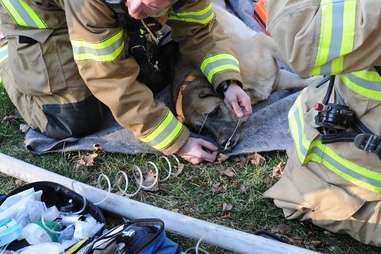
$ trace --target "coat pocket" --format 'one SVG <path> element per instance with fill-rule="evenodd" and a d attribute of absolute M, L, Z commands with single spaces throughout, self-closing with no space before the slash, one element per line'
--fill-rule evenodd
<path fill-rule="evenodd" d="M 9 57 L 10 69 L 13 75 L 16 89 L 25 94 L 34 96 L 51 95 L 66 88 L 65 81 L 56 43 L 50 38 L 46 41 L 42 43 L 37 41 L 32 38 L 24 36 L 16 36 L 9 39 Z"/>
<path fill-rule="evenodd" d="M 315 221 L 341 221 L 346 220 L 353 216 L 364 204 L 366 201 L 345 191 L 344 189 L 328 184 L 327 187 L 318 191 L 304 194 L 304 200 L 307 205 L 310 209 L 309 217 Z"/>

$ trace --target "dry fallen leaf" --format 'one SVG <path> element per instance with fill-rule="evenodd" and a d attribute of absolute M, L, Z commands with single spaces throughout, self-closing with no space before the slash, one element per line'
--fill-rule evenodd
<path fill-rule="evenodd" d="M 289 225 L 285 224 L 281 224 L 277 225 L 271 228 L 271 232 L 274 233 L 280 234 L 283 235 L 288 235 L 291 231 L 291 227 Z"/>
<path fill-rule="evenodd" d="M 90 153 L 88 153 L 82 154 L 80 155 L 77 163 L 78 165 L 87 167 L 91 167 L 95 166 L 96 162 L 97 157 L 98 159 L 99 154 L 94 152 Z"/>
<path fill-rule="evenodd" d="M 26 124 L 21 124 L 19 125 L 19 129 L 22 133 L 26 133 L 30 128 L 30 126 Z"/>
<path fill-rule="evenodd" d="M 218 164 L 220 164 L 226 161 L 231 157 L 225 154 L 221 153 L 219 154 L 218 155 L 216 162 Z"/>
<path fill-rule="evenodd" d="M 15 185 L 18 187 L 25 185 L 25 182 L 21 181 L 23 180 L 17 179 L 15 181 Z"/>
<path fill-rule="evenodd" d="M 240 188 L 240 192 L 243 193 L 247 193 L 247 187 L 245 185 L 241 185 Z"/>
<path fill-rule="evenodd" d="M 141 188 L 146 191 L 155 192 L 159 191 L 158 178 L 157 180 L 158 176 L 157 176 L 154 171 L 150 170 L 151 171 L 147 171 L 149 172 L 142 177 L 144 177 L 143 182 L 143 186 L 145 187 Z"/>
<path fill-rule="evenodd" d="M 272 174 L 272 178 L 279 179 L 283 174 L 286 164 L 285 162 L 280 162 L 277 166 L 273 168 Z"/>
<path fill-rule="evenodd" d="M 233 205 L 232 204 L 224 203 L 223 204 L 222 208 L 223 212 L 228 212 L 232 211 L 233 207 Z"/>
<path fill-rule="evenodd" d="M 238 163 L 238 167 L 241 169 L 245 167 L 246 167 L 247 164 L 249 160 L 247 156 L 240 156 L 237 161 Z"/>
<path fill-rule="evenodd" d="M 290 244 L 295 245 L 303 246 L 308 249 L 312 249 L 314 250 L 321 246 L 322 242 L 318 240 L 309 239 L 305 239 L 299 236 L 291 235 L 292 227 L 286 224 L 280 224 L 275 226 L 271 229 L 271 233 L 275 234 L 275 235 L 288 241 Z"/>
<path fill-rule="evenodd" d="M 174 173 L 174 177 L 177 177 L 182 174 L 183 170 L 184 170 L 185 166 L 183 163 L 179 163 L 177 167 L 177 170 L 175 174 Z"/>
<path fill-rule="evenodd" d="M 225 212 L 223 216 L 222 215 L 222 219 L 232 219 L 232 215 L 231 212 Z"/>
<path fill-rule="evenodd" d="M 264 180 L 264 183 L 267 188 L 270 188 L 274 183 L 274 178 L 273 178 L 270 176 L 266 176 Z"/>
<path fill-rule="evenodd" d="M 303 244 L 306 248 L 310 249 L 314 249 L 312 250 L 316 249 L 322 245 L 322 241 L 316 240 L 305 240 Z"/>
<path fill-rule="evenodd" d="M 233 168 L 227 168 L 227 169 L 219 171 L 220 175 L 229 177 L 230 178 L 234 177 L 236 174 Z"/>
<path fill-rule="evenodd" d="M 218 182 L 218 183 L 213 184 L 212 188 L 212 192 L 216 194 L 218 194 L 226 192 L 226 188 L 222 183 Z"/>
<path fill-rule="evenodd" d="M 17 121 L 21 119 L 21 118 L 15 115 L 8 115 L 4 117 L 1 121 L 1 123 L 8 123 L 12 124 L 17 123 Z"/>
<path fill-rule="evenodd" d="M 262 166 L 266 163 L 266 159 L 261 155 L 257 153 L 256 153 L 249 155 L 248 158 L 249 159 L 251 164 L 258 167 L 258 166 Z"/>
<path fill-rule="evenodd" d="M 94 144 L 93 148 L 94 146 L 94 152 L 99 154 L 104 153 L 104 150 L 100 144 Z"/>

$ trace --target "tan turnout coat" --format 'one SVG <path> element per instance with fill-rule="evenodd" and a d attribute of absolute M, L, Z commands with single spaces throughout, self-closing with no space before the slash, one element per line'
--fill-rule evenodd
<path fill-rule="evenodd" d="M 136 61 L 128 55 L 128 43 L 113 11 L 101 0 L 1 0 L 0 14 L 1 24 L 0 30 L 4 33 L 8 41 L 9 61 L 5 71 L 6 88 L 13 102 L 28 123 L 33 127 L 43 131 L 47 123 L 44 113 L 39 109 L 45 104 L 61 104 L 77 102 L 92 95 L 111 109 L 112 113 L 119 124 L 132 131 L 142 141 L 167 154 L 176 152 L 188 139 L 189 131 L 174 116 L 164 104 L 155 101 L 152 93 L 145 85 L 138 81 L 139 67 Z M 204 74 L 215 87 L 225 80 L 241 80 L 239 62 L 235 57 L 223 32 L 216 21 L 210 0 L 192 0 L 176 10 L 172 8 L 166 16 L 162 17 L 173 30 L 173 38 L 179 43 L 182 56 Z"/>
<path fill-rule="evenodd" d="M 287 219 L 311 220 L 314 224 L 334 232 L 346 233 L 363 243 L 381 246 L 381 161 L 375 153 L 370 153 L 359 149 L 352 143 L 343 142 L 325 145 L 320 142 L 319 133 L 315 127 L 314 118 L 317 113 L 313 107 L 315 103 L 322 101 L 327 89 L 327 84 L 319 88 L 309 86 L 301 94 L 289 114 L 290 131 L 295 144 L 288 150 L 289 159 L 284 174 L 276 184 L 266 192 L 265 196 L 274 199 L 275 204 L 282 209 Z M 303 76 L 314 75 L 336 75 L 335 86 L 336 95 L 331 97 L 331 101 L 341 101 L 355 111 L 358 118 L 376 135 L 381 136 L 381 78 L 373 67 L 381 65 L 381 0 L 268 0 L 266 5 L 269 18 L 268 29 L 280 47 L 285 57 L 297 72 Z"/>

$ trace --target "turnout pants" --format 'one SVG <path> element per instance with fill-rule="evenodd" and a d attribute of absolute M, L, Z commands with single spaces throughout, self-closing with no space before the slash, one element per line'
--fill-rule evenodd
<path fill-rule="evenodd" d="M 69 137 L 80 137 L 92 133 L 98 129 L 102 121 L 103 106 L 90 92 L 79 75 L 78 69 L 74 61 L 72 47 L 69 39 L 67 30 L 63 29 L 60 31 L 56 31 L 44 41 L 36 41 L 28 37 L 16 36 L 8 39 L 8 45 L 1 47 L 5 53 L 8 47 L 9 57 L 2 60 L 0 67 L 0 74 L 8 95 L 27 124 L 48 136 L 57 139 L 61 139 Z"/>
<path fill-rule="evenodd" d="M 295 143 L 287 152 L 289 157 L 284 173 L 279 181 L 265 193 L 265 197 L 274 199 L 275 205 L 282 209 L 286 218 L 291 219 L 310 220 L 316 225 L 333 232 L 350 234 L 353 238 L 367 244 L 381 246 L 381 196 L 380 192 L 381 162 L 375 153 L 368 153 L 356 147 L 353 142 L 341 142 L 325 145 L 320 142 L 319 133 L 315 128 L 315 123 L 314 119 L 317 113 L 314 109 L 314 104 L 323 100 L 327 89 L 327 84 L 320 88 L 308 87 L 303 91 L 290 111 L 289 116 L 290 130 Z M 378 130 L 375 134 L 380 135 L 379 128 L 379 117 L 381 113 L 381 103 L 360 100 L 359 96 L 349 90 L 337 79 L 337 88 L 335 93 L 345 97 L 347 103 L 357 103 L 356 113 L 365 124 L 374 130 Z M 338 99 L 336 95 L 332 98 L 331 102 Z"/>

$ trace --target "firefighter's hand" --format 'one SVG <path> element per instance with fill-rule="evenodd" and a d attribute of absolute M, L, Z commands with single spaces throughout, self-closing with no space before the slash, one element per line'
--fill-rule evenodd
<path fill-rule="evenodd" d="M 188 141 L 177 153 L 180 157 L 189 162 L 193 164 L 199 164 L 205 161 L 209 162 L 213 162 L 216 160 L 218 148 L 213 144 L 200 138 L 196 138 L 190 137 Z"/>
<path fill-rule="evenodd" d="M 247 117 L 251 115 L 252 111 L 251 100 L 248 94 L 237 84 L 234 84 L 234 83 L 229 85 L 228 89 L 225 91 L 224 95 L 224 99 L 225 103 L 238 118 Z"/>

